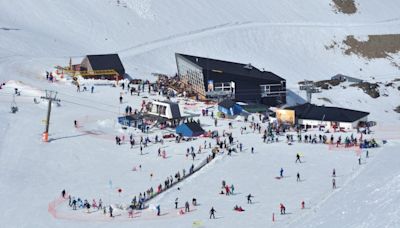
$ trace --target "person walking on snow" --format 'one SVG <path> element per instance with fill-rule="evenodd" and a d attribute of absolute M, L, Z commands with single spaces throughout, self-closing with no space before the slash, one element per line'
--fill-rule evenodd
<path fill-rule="evenodd" d="M 112 215 L 113 212 L 113 209 L 111 205 L 110 204 L 109 209 L 110 217 L 113 217 L 113 213 Z"/>
<path fill-rule="evenodd" d="M 281 214 L 285 214 L 286 213 L 285 209 L 286 210 L 285 206 L 281 203 L 280 206 L 280 212 Z"/>
<path fill-rule="evenodd" d="M 211 218 L 215 219 L 215 214 L 216 210 L 212 207 L 210 211 L 210 220 Z"/>
<path fill-rule="evenodd" d="M 190 206 L 188 201 L 186 201 L 185 206 L 185 212 L 190 212 Z"/>
<path fill-rule="evenodd" d="M 160 216 L 160 205 L 157 205 L 156 208 L 157 212 L 157 216 Z"/>
<path fill-rule="evenodd" d="M 296 159 L 295 163 L 299 162 L 300 164 L 301 162 L 299 153 L 296 154 Z"/>
<path fill-rule="evenodd" d="M 250 194 L 246 196 L 247 198 L 247 202 L 248 204 L 252 204 L 252 202 L 251 198 L 253 197 L 255 196 L 253 196 Z"/>
<path fill-rule="evenodd" d="M 332 188 L 335 189 L 336 189 L 336 181 L 334 177 L 332 180 Z"/>

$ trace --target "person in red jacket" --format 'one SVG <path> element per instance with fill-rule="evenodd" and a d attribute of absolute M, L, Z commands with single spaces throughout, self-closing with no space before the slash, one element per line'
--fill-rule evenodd
<path fill-rule="evenodd" d="M 285 206 L 281 203 L 280 204 L 280 212 L 281 214 L 285 214 L 285 210 L 286 210 Z"/>
<path fill-rule="evenodd" d="M 226 195 L 230 195 L 230 188 L 227 184 L 225 187 L 226 193 Z"/>

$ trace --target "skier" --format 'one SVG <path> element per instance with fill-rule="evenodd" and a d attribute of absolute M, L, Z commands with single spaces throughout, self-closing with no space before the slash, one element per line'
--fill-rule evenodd
<path fill-rule="evenodd" d="M 234 186 L 235 185 L 231 184 L 230 189 L 231 194 L 234 194 Z"/>
<path fill-rule="evenodd" d="M 175 201 L 175 209 L 178 209 L 178 198 L 176 198 Z"/>
<path fill-rule="evenodd" d="M 297 174 L 297 182 L 301 181 L 299 171 Z"/>
<path fill-rule="evenodd" d="M 336 189 L 336 181 L 334 177 L 332 180 L 332 188 L 335 189 Z"/>
<path fill-rule="evenodd" d="M 334 167 L 332 174 L 332 177 L 336 177 L 336 172 Z"/>
<path fill-rule="evenodd" d="M 301 203 L 301 209 L 305 209 L 305 202 L 303 200 Z"/>
<path fill-rule="evenodd" d="M 282 167 L 280 170 L 280 177 L 283 178 L 283 173 L 284 171 Z"/>
<path fill-rule="evenodd" d="M 95 92 L 94 91 L 94 86 L 92 84 L 91 89 L 91 93 Z"/>
<path fill-rule="evenodd" d="M 285 207 L 281 202 L 280 207 L 280 212 L 281 214 L 285 214 L 286 207 L 285 209 Z"/>
<path fill-rule="evenodd" d="M 78 127 L 77 123 L 78 125 L 77 120 L 74 120 L 74 125 L 76 129 Z"/>
<path fill-rule="evenodd" d="M 369 153 L 367 149 L 366 154 L 366 158 L 369 158 Z"/>
<path fill-rule="evenodd" d="M 210 211 L 210 220 L 211 218 L 215 219 L 215 214 L 216 210 L 212 207 Z"/>
<path fill-rule="evenodd" d="M 251 153 L 254 154 L 254 147 L 251 147 Z"/>
<path fill-rule="evenodd" d="M 358 159 L 358 162 L 360 166 L 361 164 L 361 155 Z"/>
<path fill-rule="evenodd" d="M 247 202 L 248 204 L 252 204 L 252 202 L 251 198 L 253 197 L 255 196 L 253 196 L 250 194 L 246 196 L 247 198 Z"/>
<path fill-rule="evenodd" d="M 296 154 L 296 159 L 295 163 L 299 162 L 300 164 L 301 162 L 299 153 Z"/>
<path fill-rule="evenodd" d="M 185 212 L 190 212 L 190 206 L 188 201 L 186 201 L 185 206 Z"/>
<path fill-rule="evenodd" d="M 123 100 L 123 98 L 121 94 L 119 98 L 120 104 L 122 104 Z"/>
<path fill-rule="evenodd" d="M 62 198 L 65 198 L 66 194 L 66 192 L 64 188 L 61 193 Z"/>

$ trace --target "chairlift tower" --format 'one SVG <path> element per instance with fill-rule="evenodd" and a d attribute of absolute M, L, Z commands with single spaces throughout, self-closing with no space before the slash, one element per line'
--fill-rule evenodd
<path fill-rule="evenodd" d="M 304 80 L 304 84 L 302 85 L 300 85 L 299 89 L 303 91 L 306 91 L 307 95 L 307 102 L 310 103 L 311 103 L 312 95 L 314 93 L 320 93 L 321 91 L 320 89 L 316 87 L 315 83 L 312 81 Z"/>
<path fill-rule="evenodd" d="M 46 126 L 45 131 L 43 134 L 43 141 L 48 142 L 48 134 L 49 130 L 50 118 L 52 103 L 53 101 L 60 102 L 60 100 L 56 98 L 57 96 L 57 92 L 48 90 L 45 91 L 46 95 L 47 96 L 42 96 L 41 99 L 49 100 L 48 101 L 48 106 L 46 122 Z"/>

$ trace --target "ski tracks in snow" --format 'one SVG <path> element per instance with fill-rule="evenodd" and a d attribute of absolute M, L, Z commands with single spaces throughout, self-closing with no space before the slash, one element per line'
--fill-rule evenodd
<path fill-rule="evenodd" d="M 311 205 L 311 209 L 306 212 L 302 213 L 302 211 L 300 210 L 295 211 L 295 214 L 300 214 L 300 215 L 287 222 L 284 227 L 293 227 L 293 224 L 308 216 L 312 213 L 318 213 L 318 209 L 332 197 L 338 193 L 339 193 L 347 186 L 351 183 L 355 181 L 356 178 L 361 174 L 363 170 L 367 168 L 372 161 L 373 163 L 375 159 L 370 159 L 369 163 L 364 164 L 355 171 L 347 178 L 343 184 L 339 185 L 339 188 L 336 189 L 329 193 L 325 196 L 315 205 Z M 376 153 L 376 156 L 379 156 L 379 153 Z M 381 150 L 381 148 L 378 149 Z"/>
<path fill-rule="evenodd" d="M 237 30 L 244 29 L 268 27 L 293 27 L 316 28 L 346 28 L 363 27 L 383 25 L 397 24 L 400 22 L 400 18 L 395 18 L 376 22 L 366 23 L 328 23 L 298 22 L 257 22 L 253 21 L 235 22 L 225 23 L 217 25 L 172 35 L 162 38 L 151 41 L 146 42 L 122 49 L 116 51 L 116 52 L 126 56 L 134 56 L 140 54 L 159 48 L 182 42 L 193 40 L 197 38 L 207 37 L 213 35 L 224 32 Z"/>

